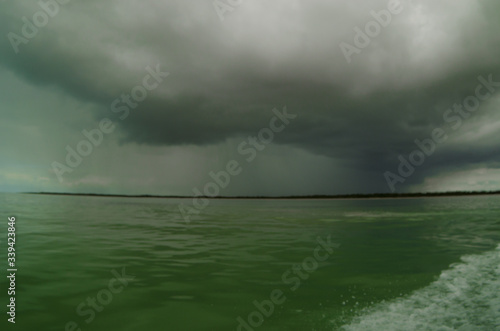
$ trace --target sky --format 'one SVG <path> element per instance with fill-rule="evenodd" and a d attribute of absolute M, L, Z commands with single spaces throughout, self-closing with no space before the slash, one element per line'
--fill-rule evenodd
<path fill-rule="evenodd" d="M 5 0 L 0 3 L 0 111 L 0 192 L 40 191 L 86 193 L 190 195 L 217 191 L 217 195 L 304 195 L 500 189 L 500 33 L 500 3 L 496 0 L 393 0 L 389 1 L 315 0 L 228 0 L 74 1 L 62 0 L 22 1 Z"/>

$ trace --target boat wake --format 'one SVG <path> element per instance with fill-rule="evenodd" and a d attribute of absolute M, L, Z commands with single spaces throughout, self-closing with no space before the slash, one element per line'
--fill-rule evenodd
<path fill-rule="evenodd" d="M 415 291 L 409 296 L 385 303 L 378 304 L 361 312 L 350 324 L 342 326 L 339 330 L 350 331 L 374 331 L 379 330 L 388 331 L 403 330 L 407 331 L 414 330 L 445 331 L 451 330 L 466 331 L 490 331 L 500 330 L 500 245 L 494 250 L 478 255 L 468 255 L 461 258 L 462 262 L 451 265 L 449 269 L 442 272 L 438 279 L 426 287 Z"/>

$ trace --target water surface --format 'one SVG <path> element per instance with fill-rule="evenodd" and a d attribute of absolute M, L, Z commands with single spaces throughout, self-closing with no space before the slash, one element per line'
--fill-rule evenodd
<path fill-rule="evenodd" d="M 7 228 L 7 216 L 16 216 L 17 234 L 17 314 L 15 327 L 2 320 L 3 329 L 32 330 L 64 330 L 67 323 L 73 321 L 83 330 L 236 330 L 242 319 L 248 324 L 239 330 L 477 330 L 500 330 L 500 196 L 354 200 L 211 200 L 210 205 L 186 224 L 179 212 L 178 203 L 188 204 L 189 200 L 0 194 L 4 239 Z M 87 323 L 91 313 L 77 314 L 77 307 L 91 298 L 108 287 L 114 271 L 122 272 L 124 267 L 126 274 L 135 276 Z M 291 281 L 294 267 L 312 259 L 319 239 L 332 242 L 332 253 L 297 284 Z M 284 302 L 275 306 L 269 316 L 259 313 L 254 303 L 269 300 L 273 290 L 281 291 Z M 6 291 L 8 284 L 3 276 L 0 285 Z M 258 321 L 258 313 L 264 318 L 257 326 L 250 326 Z M 7 245 L 2 241 L 1 251 L 6 252 Z M 282 279 L 286 272 L 288 283 Z"/>

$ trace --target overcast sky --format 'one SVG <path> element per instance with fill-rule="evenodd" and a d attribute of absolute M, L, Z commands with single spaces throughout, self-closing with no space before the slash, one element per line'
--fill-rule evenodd
<path fill-rule="evenodd" d="M 190 195 L 213 180 L 208 173 L 224 170 L 230 160 L 236 160 L 241 170 L 219 194 L 226 195 L 277 195 L 353 193 L 500 189 L 500 82 L 500 19 L 500 3 L 496 0 L 402 0 L 399 6 L 384 1 L 320 0 L 259 0 L 227 1 L 196 0 L 106 1 L 89 0 L 64 3 L 4 0 L 0 4 L 0 120 L 0 190 Z M 86 138 L 82 132 L 97 129 L 107 117 L 115 130 L 103 134 L 103 140 L 75 168 L 67 163 L 68 146 L 74 150 Z M 249 139 L 268 127 L 276 112 L 286 112 L 291 118 L 279 128 L 269 144 L 261 143 L 249 162 Z M 433 134 L 441 138 L 433 151 L 413 153 L 419 148 L 414 140 L 433 139 Z M 148 92 L 141 102 L 121 98 L 132 92 Z M 399 165 L 412 154 L 416 164 L 411 171 Z M 452 108 L 467 101 L 473 110 Z M 243 143 L 248 154 L 240 153 Z M 146 79 L 148 90 L 141 87 Z M 381 23 L 375 21 L 378 12 Z"/>

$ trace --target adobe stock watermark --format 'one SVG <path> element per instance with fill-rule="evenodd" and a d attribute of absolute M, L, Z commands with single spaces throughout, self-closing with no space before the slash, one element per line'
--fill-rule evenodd
<path fill-rule="evenodd" d="M 33 14 L 31 20 L 24 16 L 20 19 L 23 23 L 20 34 L 12 32 L 7 33 L 7 37 L 10 42 L 13 49 L 16 54 L 19 53 L 19 46 L 22 44 L 26 44 L 38 35 L 40 29 L 43 29 L 49 22 L 53 18 L 60 12 L 60 6 L 68 3 L 72 0 L 41 0 L 37 2 L 40 10 Z"/>
<path fill-rule="evenodd" d="M 241 6 L 245 1 L 246 0 L 216 0 L 212 2 L 214 9 L 216 12 L 221 22 L 225 21 L 225 16 L 230 13 L 231 13 L 237 8 Z"/>
<path fill-rule="evenodd" d="M 55 161 L 51 163 L 52 169 L 61 184 L 63 181 L 63 174 L 70 173 L 82 163 L 84 158 L 89 156 L 93 152 L 94 148 L 100 146 L 105 136 L 114 132 L 115 128 L 113 121 L 108 118 L 104 118 L 100 122 L 97 128 L 92 129 L 88 131 L 84 129 L 81 134 L 85 137 L 77 143 L 75 148 L 67 145 L 65 149 L 67 153 L 65 160 L 65 164 Z M 115 99 L 111 104 L 110 108 L 113 113 L 120 113 L 119 120 L 125 120 L 129 115 L 131 110 L 136 108 L 147 98 L 148 94 L 159 86 L 170 73 L 160 71 L 159 63 L 154 70 L 151 66 L 146 67 L 147 74 L 143 77 L 142 83 L 133 87 L 129 93 L 122 93 L 120 97 Z"/>
<path fill-rule="evenodd" d="M 388 0 L 387 9 L 383 9 L 377 12 L 372 10 L 370 13 L 374 19 L 365 24 L 364 30 L 357 26 L 353 29 L 355 33 L 353 41 L 354 45 L 342 41 L 339 45 L 347 62 L 352 63 L 352 56 L 355 54 L 360 54 L 362 50 L 369 46 L 374 38 L 378 37 L 383 29 L 390 25 L 394 16 L 403 12 L 404 7 L 401 0 Z"/>
<path fill-rule="evenodd" d="M 92 297 L 88 297 L 77 306 L 75 310 L 77 315 L 80 317 L 85 318 L 84 322 L 89 325 L 95 318 L 97 313 L 101 312 L 113 301 L 114 295 L 121 293 L 135 277 L 131 275 L 127 275 L 125 271 L 125 267 L 122 267 L 121 274 L 114 270 L 111 271 L 114 277 L 109 280 L 107 287 L 97 292 L 96 296 Z M 77 322 L 73 321 L 68 321 L 65 326 L 65 331 L 82 331 Z"/>
<path fill-rule="evenodd" d="M 431 137 L 421 140 L 415 139 L 416 148 L 406 158 L 402 155 L 397 156 L 400 162 L 397 170 L 398 174 L 388 171 L 383 174 L 391 193 L 396 191 L 396 184 L 403 183 L 415 172 L 416 168 L 422 165 L 436 150 L 439 144 L 444 143 L 448 138 L 445 128 L 439 127 L 432 130 Z M 500 82 L 494 81 L 492 73 L 486 78 L 480 76 L 477 78 L 479 82 L 475 89 L 474 93 L 468 96 L 459 104 L 455 104 L 444 112 L 443 117 L 445 124 L 450 125 L 453 131 L 458 130 L 463 124 L 464 120 L 468 119 L 472 114 L 480 108 L 481 104 L 491 98 L 497 91 L 500 86 Z"/>
<path fill-rule="evenodd" d="M 331 236 L 328 236 L 326 241 L 317 236 L 317 245 L 311 256 L 304 258 L 302 262 L 293 266 L 282 274 L 281 279 L 284 285 L 289 285 L 288 291 L 293 292 L 300 288 L 302 282 L 308 279 L 312 273 L 316 271 L 321 263 L 326 261 L 333 253 L 333 248 L 337 248 L 341 245 L 331 243 Z M 238 324 L 236 328 L 237 331 L 253 331 L 264 323 L 266 318 L 270 318 L 274 312 L 276 307 L 284 304 L 287 298 L 285 295 L 286 289 L 275 288 L 269 294 L 269 299 L 265 299 L 261 301 L 254 300 L 253 303 L 256 309 L 248 314 L 245 319 L 238 315 L 237 319 Z"/>
<path fill-rule="evenodd" d="M 204 185 L 203 192 L 197 187 L 193 188 L 193 192 L 194 196 L 192 200 L 191 205 L 187 206 L 182 203 L 178 206 L 180 212 L 185 222 L 189 224 L 191 215 L 197 215 L 210 204 L 208 198 L 213 198 L 219 195 L 220 191 L 229 185 L 232 177 L 239 175 L 243 170 L 241 163 L 234 159 L 227 162 L 225 168 L 216 173 L 212 171 L 208 174 L 213 180 Z M 298 115 L 288 113 L 286 105 L 281 112 L 275 108 L 272 110 L 275 116 L 271 118 L 267 127 L 261 129 L 256 136 L 250 136 L 239 144 L 237 148 L 238 154 L 245 157 L 245 161 L 249 163 L 253 162 L 259 153 L 265 149 L 267 145 L 271 144 L 275 138 L 275 134 L 282 132 L 285 128 Z"/>

